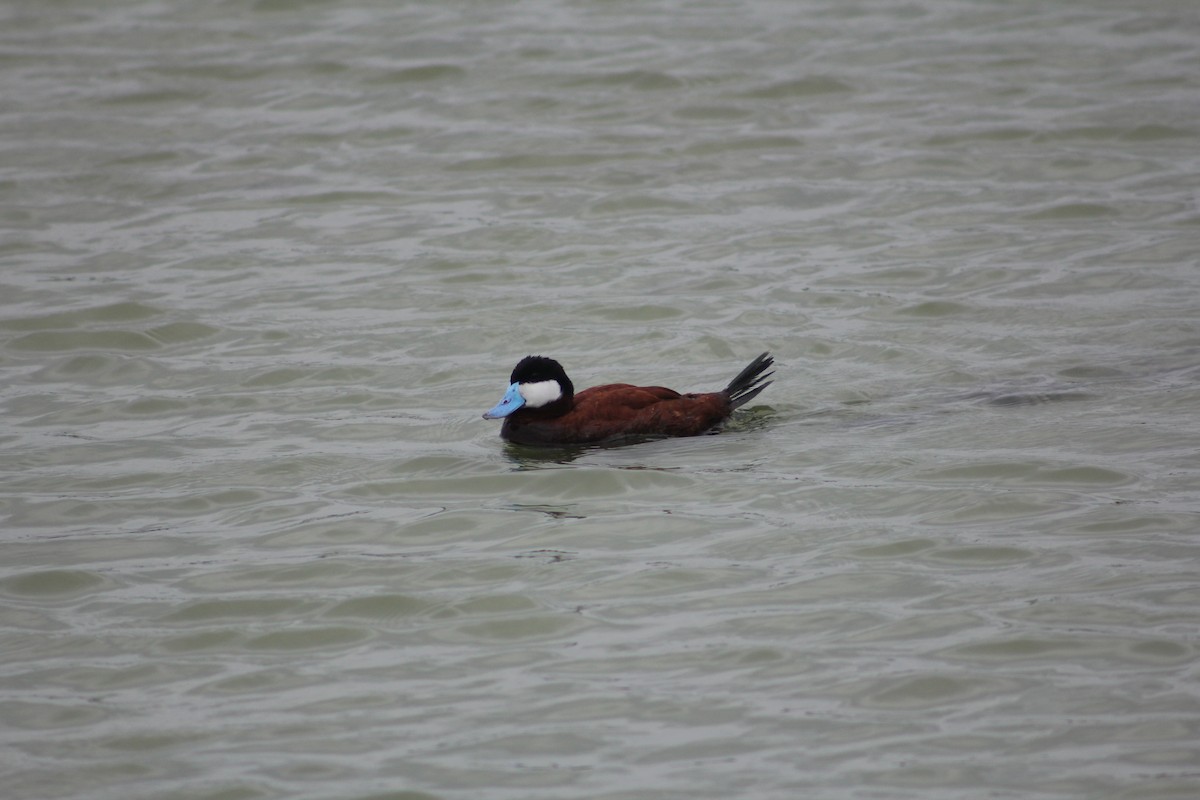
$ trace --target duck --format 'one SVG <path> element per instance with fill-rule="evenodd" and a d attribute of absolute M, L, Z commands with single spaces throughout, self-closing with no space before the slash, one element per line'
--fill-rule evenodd
<path fill-rule="evenodd" d="M 559 362 L 546 356 L 530 355 L 520 360 L 511 373 L 509 385 L 499 403 L 482 415 L 485 420 L 504 419 L 499 435 L 512 444 L 543 446 L 609 444 L 669 437 L 687 437 L 711 432 L 731 415 L 734 410 L 758 396 L 771 382 L 773 358 L 764 352 L 743 369 L 725 388 L 714 392 L 684 394 L 662 386 L 638 386 L 622 383 L 594 386 L 575 394 L 573 383 Z"/>

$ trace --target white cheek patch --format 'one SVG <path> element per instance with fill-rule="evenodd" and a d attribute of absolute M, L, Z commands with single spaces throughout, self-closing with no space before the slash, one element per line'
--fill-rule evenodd
<path fill-rule="evenodd" d="M 525 406 L 529 408 L 537 408 L 542 407 L 559 399 L 562 395 L 561 387 L 555 379 L 531 383 L 520 384 L 518 390 L 525 401 Z"/>

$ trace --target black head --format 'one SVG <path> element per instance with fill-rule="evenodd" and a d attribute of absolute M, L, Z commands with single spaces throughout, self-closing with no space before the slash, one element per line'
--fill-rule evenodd
<path fill-rule="evenodd" d="M 523 384 L 533 384 L 548 381 L 556 381 L 561 388 L 564 396 L 573 396 L 573 385 L 560 364 L 556 360 L 542 356 L 529 355 L 519 361 L 513 370 L 510 377 L 510 383 Z"/>
<path fill-rule="evenodd" d="M 553 359 L 532 355 L 524 358 L 515 367 L 510 378 L 510 385 L 499 403 L 483 415 L 485 419 L 496 419 L 506 417 L 519 410 L 524 414 L 537 410 L 541 415 L 562 415 L 571 409 L 574 394 L 573 385 L 560 364 Z"/>

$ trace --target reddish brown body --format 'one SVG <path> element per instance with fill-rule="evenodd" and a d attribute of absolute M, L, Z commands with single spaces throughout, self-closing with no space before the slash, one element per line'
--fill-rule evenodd
<path fill-rule="evenodd" d="M 723 391 L 699 394 L 683 394 L 664 387 L 640 387 L 627 384 L 607 384 L 586 389 L 575 395 L 568 410 L 552 406 L 541 409 L 520 409 L 504 419 L 501 436 L 514 443 L 539 445 L 568 443 L 587 444 L 643 438 L 698 435 L 708 432 L 729 416 L 733 409 L 729 394 Z"/>

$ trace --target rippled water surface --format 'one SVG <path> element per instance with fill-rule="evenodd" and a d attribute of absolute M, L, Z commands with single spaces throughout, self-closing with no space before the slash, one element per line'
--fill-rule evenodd
<path fill-rule="evenodd" d="M 25 798 L 357 798 L 422 800 L 604 798 L 1193 798 L 1200 795 L 1200 209 L 1200 9 L 1192 2 L 456 2 L 260 3 L 13 3 L 0 10 L 0 537 L 0 768 L 7 796 Z M 716 390 L 763 349 L 777 356 L 776 382 L 718 436 L 549 453 L 505 446 L 480 413 L 498 401 L 517 358 L 536 351 L 561 359 L 578 387 L 617 380 Z"/>

